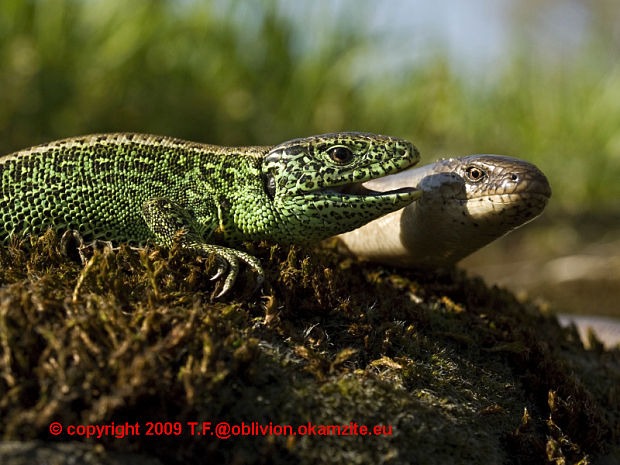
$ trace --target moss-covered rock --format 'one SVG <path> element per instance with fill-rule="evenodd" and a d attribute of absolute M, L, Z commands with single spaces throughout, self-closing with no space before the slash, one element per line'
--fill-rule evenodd
<path fill-rule="evenodd" d="M 181 248 L 134 250 L 129 248 L 89 250 L 85 266 L 63 252 L 59 239 L 51 232 L 41 237 L 14 242 L 0 252 L 0 429 L 4 440 L 60 442 L 83 440 L 85 445 L 115 454 L 139 453 L 171 464 L 202 459 L 241 463 L 584 463 L 620 453 L 620 351 L 585 350 L 574 329 L 561 329 L 553 315 L 460 271 L 403 271 L 343 258 L 328 249 L 287 248 L 264 245 L 247 247 L 263 261 L 267 279 L 262 293 L 251 294 L 252 277 L 241 278 L 227 298 L 214 301 L 213 260 L 193 256 Z M 139 434 L 84 439 L 67 433 L 69 425 L 112 425 L 140 424 Z M 211 435 L 219 421 L 256 430 L 261 426 L 292 425 L 296 435 L 246 435 L 220 439 Z M 321 425 L 349 425 L 348 432 L 379 426 L 380 435 L 330 435 Z M 203 421 L 212 424 L 206 436 L 191 433 L 191 421 L 202 434 Z M 55 437 L 49 432 L 51 422 L 60 422 L 64 431 Z M 172 423 L 153 427 L 152 436 L 146 434 L 149 422 Z"/>

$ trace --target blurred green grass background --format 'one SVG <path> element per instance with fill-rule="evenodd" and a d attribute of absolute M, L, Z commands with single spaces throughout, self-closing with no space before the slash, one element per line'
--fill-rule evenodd
<path fill-rule="evenodd" d="M 578 32 L 565 29 L 562 50 L 542 49 L 539 36 L 556 26 L 546 24 L 545 12 L 563 3 L 552 0 L 513 2 L 508 24 L 516 31 L 502 47 L 498 62 L 468 63 L 467 56 L 456 60 L 444 43 L 421 40 L 414 19 L 423 2 L 413 2 L 403 11 L 389 11 L 407 2 L 337 1 L 251 1 L 143 0 L 1 0 L 0 5 L 0 154 L 52 140 L 90 133 L 120 131 L 155 133 L 223 145 L 268 145 L 311 134 L 347 130 L 385 133 L 410 139 L 421 149 L 423 164 L 442 157 L 478 153 L 496 153 L 520 157 L 536 163 L 549 177 L 554 194 L 544 219 L 478 253 L 464 264 L 492 282 L 514 285 L 534 280 L 537 294 L 551 287 L 549 273 L 561 280 L 562 307 L 570 310 L 575 280 L 605 280 L 605 289 L 620 288 L 620 264 L 607 259 L 620 251 L 620 4 L 611 0 L 565 2 L 578 7 L 587 20 L 578 40 L 570 41 Z M 620 296 L 604 291 L 610 304 L 590 304 L 600 292 L 598 287 L 577 303 L 573 310 L 615 314 Z M 555 257 L 592 253 L 605 262 L 594 266 L 599 274 L 583 271 L 583 260 L 556 263 L 547 274 L 535 274 Z M 381 27 L 376 27 L 376 16 L 388 17 Z M 591 243 L 603 244 L 595 251 L 586 247 Z M 519 269 L 514 261 L 530 260 Z M 403 58 L 419 51 L 416 60 Z M 444 9 L 457 3 L 445 0 Z"/>
<path fill-rule="evenodd" d="M 439 45 L 423 59 L 395 68 L 384 65 L 379 59 L 391 42 L 369 26 L 374 7 L 373 2 L 347 2 L 335 14 L 327 2 L 295 2 L 303 14 L 315 19 L 302 28 L 283 11 L 283 2 L 133 1 L 130 5 L 120 0 L 1 0 L 0 5 L 0 152 L 5 153 L 46 141 L 93 132 L 134 131 L 155 133 L 220 144 L 272 144 L 294 137 L 341 130 L 360 130 L 391 134 L 412 139 L 428 162 L 442 156 L 475 153 L 499 153 L 522 157 L 537 163 L 549 175 L 555 194 L 550 208 L 573 211 L 616 208 L 620 197 L 620 71 L 618 45 L 604 35 L 611 34 L 595 22 L 588 41 L 571 54 L 571 59 L 558 62 L 530 53 L 535 44 L 514 42 L 506 52 L 508 59 L 490 71 L 480 70 L 475 78 L 463 75 Z"/>

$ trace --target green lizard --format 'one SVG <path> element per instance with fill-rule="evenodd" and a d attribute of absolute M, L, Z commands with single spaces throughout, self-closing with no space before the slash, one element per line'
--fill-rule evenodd
<path fill-rule="evenodd" d="M 58 231 L 76 229 L 85 239 L 102 239 L 140 245 L 150 240 L 169 247 L 176 232 L 183 230 L 183 245 L 199 252 L 215 254 L 218 266 L 215 278 L 227 274 L 219 297 L 229 290 L 237 277 L 240 259 L 256 271 L 258 287 L 264 278 L 260 263 L 256 258 L 233 247 L 245 241 L 270 240 L 288 244 L 316 241 L 354 229 L 382 215 L 405 207 L 421 194 L 416 188 L 403 188 L 381 193 L 357 187 L 360 183 L 407 169 L 419 160 L 418 152 L 409 141 L 365 133 L 337 133 L 292 140 L 273 147 L 220 147 L 159 136 L 118 133 L 71 138 L 27 149 L 0 158 L 0 212 L 1 216 L 0 241 L 6 242 L 13 235 L 38 234 L 50 227 Z"/>

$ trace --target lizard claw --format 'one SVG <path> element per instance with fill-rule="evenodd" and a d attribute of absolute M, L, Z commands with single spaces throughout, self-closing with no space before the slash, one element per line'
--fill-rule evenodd
<path fill-rule="evenodd" d="M 221 258 L 220 256 L 216 255 L 217 268 L 215 274 L 211 277 L 209 279 L 210 281 L 214 281 L 221 277 L 228 270 L 229 266 L 228 261 Z"/>
<path fill-rule="evenodd" d="M 239 266 L 239 262 L 236 256 L 228 251 L 232 249 L 226 249 L 217 252 L 218 256 L 223 259 L 226 264 L 228 269 L 228 273 L 224 281 L 224 284 L 221 291 L 214 298 L 219 298 L 226 294 L 232 287 L 238 275 Z M 218 271 L 213 279 L 223 274 L 222 267 L 218 267 Z"/>
<path fill-rule="evenodd" d="M 258 290 L 264 281 L 264 273 L 260 261 L 251 255 L 237 250 L 223 247 L 219 247 L 215 250 L 211 251 L 215 253 L 219 263 L 216 274 L 209 280 L 214 280 L 223 276 L 227 272 L 222 289 L 214 298 L 219 298 L 225 295 L 233 286 L 239 273 L 239 260 L 241 260 L 249 265 L 256 274 L 256 285 L 254 291 Z"/>

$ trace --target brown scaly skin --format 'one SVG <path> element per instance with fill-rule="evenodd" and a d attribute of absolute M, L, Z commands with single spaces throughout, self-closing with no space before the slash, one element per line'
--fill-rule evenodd
<path fill-rule="evenodd" d="M 365 187 L 380 191 L 406 187 L 416 187 L 423 191 L 420 199 L 400 210 L 391 213 L 369 223 L 356 230 L 340 235 L 339 239 L 349 252 L 378 262 L 406 267 L 435 266 L 449 266 L 496 239 L 530 221 L 542 213 L 551 195 L 551 190 L 546 177 L 535 165 L 515 158 L 493 155 L 472 155 L 467 157 L 444 159 L 428 165 L 365 183 Z"/>

